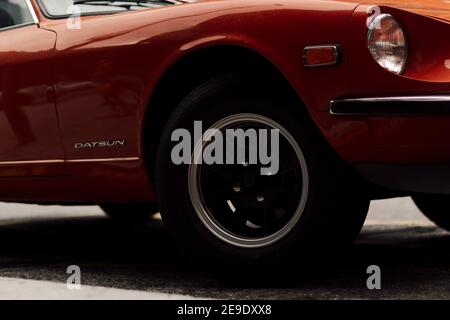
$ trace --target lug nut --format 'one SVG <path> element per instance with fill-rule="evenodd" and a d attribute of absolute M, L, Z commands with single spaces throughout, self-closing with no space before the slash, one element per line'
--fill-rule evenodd
<path fill-rule="evenodd" d="M 265 199 L 263 194 L 261 194 L 263 193 L 259 194 L 256 196 L 256 200 L 259 202 L 263 202 Z"/>
<path fill-rule="evenodd" d="M 239 192 L 241 191 L 241 187 L 239 183 L 237 183 L 233 185 L 233 188 L 234 192 Z"/>

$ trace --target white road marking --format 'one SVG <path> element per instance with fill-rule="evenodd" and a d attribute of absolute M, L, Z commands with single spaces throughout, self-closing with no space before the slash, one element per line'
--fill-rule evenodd
<path fill-rule="evenodd" d="M 432 226 L 436 225 L 433 222 L 429 221 L 406 220 L 375 220 L 371 219 L 366 221 L 364 224 L 366 226 L 398 226 L 402 227 L 409 226 Z"/>
<path fill-rule="evenodd" d="M 120 289 L 82 285 L 80 290 L 69 290 L 66 284 L 57 282 L 11 278 L 0 277 L 0 300 L 91 300 L 180 300 L 186 300 L 199 299 L 192 296 L 173 294 Z"/>
<path fill-rule="evenodd" d="M 415 205 L 410 197 L 404 197 L 400 198 L 396 198 L 384 200 L 379 200 L 371 201 L 369 212 L 366 220 L 365 225 L 399 225 L 403 224 L 410 225 L 417 225 L 419 226 L 424 225 L 428 226 L 433 224 L 429 219 L 425 217 Z"/>

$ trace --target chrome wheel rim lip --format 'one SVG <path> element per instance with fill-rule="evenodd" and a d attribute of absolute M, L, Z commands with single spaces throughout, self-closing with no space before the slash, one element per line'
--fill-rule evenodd
<path fill-rule="evenodd" d="M 236 247 L 247 248 L 259 248 L 268 246 L 283 239 L 297 224 L 301 217 L 305 208 L 309 190 L 309 183 L 307 163 L 300 147 L 290 132 L 277 122 L 267 117 L 258 114 L 250 113 L 240 113 L 226 117 L 212 125 L 210 129 L 224 130 L 232 125 L 241 124 L 253 124 L 264 125 L 274 129 L 278 129 L 281 134 L 289 143 L 291 148 L 294 150 L 300 165 L 302 177 L 302 187 L 301 194 L 298 205 L 291 219 L 279 230 L 268 236 L 255 238 L 252 238 L 240 236 L 228 230 L 218 223 L 206 205 L 203 196 L 200 184 L 200 175 L 202 164 L 197 164 L 202 156 L 201 150 L 205 143 L 201 139 L 195 145 L 192 156 L 192 160 L 188 170 L 188 185 L 189 193 L 192 205 L 198 217 L 202 223 L 214 236 L 227 243 Z M 204 140 L 209 140 L 208 134 L 203 134 Z"/>

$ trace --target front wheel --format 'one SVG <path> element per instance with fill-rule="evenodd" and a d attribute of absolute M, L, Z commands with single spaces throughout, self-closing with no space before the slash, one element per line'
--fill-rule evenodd
<path fill-rule="evenodd" d="M 446 195 L 423 194 L 419 195 L 411 196 L 416 205 L 421 211 L 424 215 L 438 226 L 446 230 L 450 231 L 450 196 Z"/>
<path fill-rule="evenodd" d="M 307 260 L 309 254 L 324 254 L 327 250 L 352 242 L 360 231 L 368 210 L 368 201 L 353 170 L 340 161 L 328 148 L 312 124 L 306 113 L 299 111 L 301 107 L 275 90 L 262 84 L 256 79 L 230 75 L 213 79 L 199 86 L 182 101 L 168 122 L 162 136 L 158 150 L 155 170 L 156 184 L 163 222 L 185 254 L 204 260 L 224 262 L 228 264 L 269 264 Z M 180 156 L 180 143 L 171 139 L 194 136 L 189 154 Z M 204 131 L 203 139 L 195 140 L 200 124 Z"/>

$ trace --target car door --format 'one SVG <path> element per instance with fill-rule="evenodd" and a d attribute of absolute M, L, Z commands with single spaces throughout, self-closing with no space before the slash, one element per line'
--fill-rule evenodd
<path fill-rule="evenodd" d="M 39 28 L 36 16 L 28 0 L 0 0 L 0 176 L 36 176 L 65 174 L 65 163 L 63 150 L 55 107 L 52 67 L 56 37 L 54 32 Z"/>

